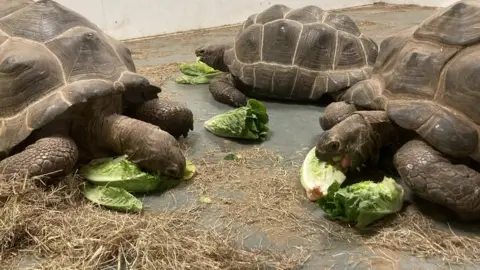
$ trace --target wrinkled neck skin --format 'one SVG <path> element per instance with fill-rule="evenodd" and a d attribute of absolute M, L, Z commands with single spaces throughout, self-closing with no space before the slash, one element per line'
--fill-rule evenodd
<path fill-rule="evenodd" d="M 107 157 L 114 155 L 115 153 L 111 151 L 108 145 L 104 145 L 96 137 L 93 129 L 102 128 L 91 125 L 92 121 L 97 125 L 102 125 L 104 121 L 102 120 L 110 115 L 119 115 L 123 113 L 123 106 L 122 108 L 123 98 L 119 93 L 118 95 L 102 97 L 97 98 L 88 102 L 82 106 L 75 105 L 74 112 L 72 112 L 72 120 L 70 128 L 70 134 L 77 144 L 84 152 L 81 158 L 84 159 L 100 158 Z"/>
<path fill-rule="evenodd" d="M 350 150 L 361 155 L 360 161 L 354 166 L 361 166 L 365 165 L 369 167 L 376 167 L 379 163 L 381 149 L 385 147 L 393 147 L 397 144 L 401 144 L 400 138 L 404 138 L 404 134 L 403 130 L 390 121 L 384 122 L 375 122 L 364 119 L 367 128 L 358 134 L 357 142 L 353 145 L 357 147 Z"/>
<path fill-rule="evenodd" d="M 224 55 L 226 50 L 230 49 L 232 45 L 230 44 L 224 44 L 218 46 L 217 50 L 214 51 L 210 56 L 205 58 L 204 62 L 206 63 L 213 68 L 219 70 L 223 72 L 229 72 L 229 68 L 227 66 L 224 61 Z"/>

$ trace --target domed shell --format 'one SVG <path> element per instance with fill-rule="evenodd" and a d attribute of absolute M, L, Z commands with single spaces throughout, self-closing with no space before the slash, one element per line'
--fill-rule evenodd
<path fill-rule="evenodd" d="M 27 137 L 32 131 L 41 127 L 57 117 L 73 105 L 97 97 L 123 92 L 133 84 L 151 85 L 147 79 L 139 75 L 134 74 L 135 68 L 130 52 L 126 46 L 102 32 L 98 27 L 79 14 L 53 1 L 43 0 L 35 2 L 30 0 L 20 0 L 18 1 L 0 1 L 0 83 L 1 87 L 0 92 L 0 152 L 7 151 Z"/>
<path fill-rule="evenodd" d="M 386 109 L 389 117 L 401 127 L 415 131 L 438 150 L 454 157 L 463 157 L 470 156 L 480 162 L 479 140 L 480 122 L 480 47 L 480 1 L 459 1 L 431 16 L 419 26 L 387 39 L 381 45 L 379 54 L 372 78 L 380 81 L 383 87 L 383 95 L 386 99 Z"/>
<path fill-rule="evenodd" d="M 296 9 L 277 4 L 257 14 L 250 15 L 235 38 L 233 47 L 225 52 L 225 62 L 229 68 L 231 73 L 246 84 L 256 88 L 269 89 L 282 92 L 276 94 L 284 97 L 305 89 L 319 95 L 328 92 L 334 92 L 349 86 L 370 76 L 372 67 L 375 62 L 378 51 L 377 45 L 373 40 L 362 34 L 353 20 L 346 15 L 324 11 L 319 7 L 311 5 Z"/>

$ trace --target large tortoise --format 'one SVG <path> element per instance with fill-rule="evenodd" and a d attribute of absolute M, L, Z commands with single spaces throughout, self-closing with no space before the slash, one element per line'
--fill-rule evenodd
<path fill-rule="evenodd" d="M 416 196 L 451 209 L 464 219 L 469 220 L 480 218 L 480 175 L 475 168 L 480 160 L 480 106 L 480 30 L 480 2 L 467 0 L 457 2 L 431 16 L 418 26 L 404 31 L 388 38 L 381 43 L 379 55 L 371 79 L 360 82 L 349 89 L 338 103 L 331 103 L 325 110 L 325 114 L 321 122 L 338 123 L 322 134 L 316 147 L 316 154 L 319 159 L 327 160 L 342 156 L 342 167 L 355 167 L 366 163 L 377 164 L 380 147 L 398 144 L 392 161 L 402 179 Z"/>
<path fill-rule="evenodd" d="M 362 80 L 369 78 L 378 53 L 378 46 L 373 40 L 361 33 L 354 21 L 347 15 L 325 11 L 319 7 L 311 5 L 295 9 L 290 8 L 284 5 L 276 4 L 259 13 L 249 16 L 234 39 L 233 43 L 205 45 L 195 50 L 195 54 L 203 62 L 226 73 L 212 79 L 209 88 L 212 95 L 217 101 L 236 107 L 246 105 L 247 97 L 305 102 L 316 102 L 325 94 L 333 95 Z"/>
<path fill-rule="evenodd" d="M 11 177 L 15 175 L 30 177 L 46 175 L 59 176 L 71 172 L 79 159 L 124 154 L 144 169 L 161 173 L 177 178 L 183 175 L 186 161 L 175 137 L 188 134 L 193 124 L 192 112 L 179 103 L 157 99 L 161 88 L 135 72 L 135 67 L 129 50 L 125 45 L 104 33 L 95 25 L 79 14 L 53 1 L 47 0 L 36 1 L 24 0 L 10 1 L 0 0 L 0 152 L 3 159 L 0 163 L 0 177 Z M 137 119 L 122 114 L 128 109 Z M 171 132 L 163 131 L 160 127 Z"/>

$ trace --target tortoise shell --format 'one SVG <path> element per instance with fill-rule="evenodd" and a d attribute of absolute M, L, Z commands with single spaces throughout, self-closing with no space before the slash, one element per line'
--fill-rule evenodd
<path fill-rule="evenodd" d="M 415 131 L 436 149 L 454 157 L 471 157 L 480 162 L 479 139 L 480 119 L 480 50 L 480 1 L 471 0 L 457 2 L 444 9 L 438 11 L 419 25 L 388 38 L 381 43 L 379 55 L 371 79 L 361 82 L 349 89 L 346 98 L 359 105 L 372 109 L 382 109 L 386 111 L 390 119 L 403 128 Z"/>
<path fill-rule="evenodd" d="M 270 90 L 270 96 L 290 97 L 295 95 L 297 99 L 316 99 L 325 93 L 341 90 L 369 77 L 377 56 L 378 46 L 373 40 L 362 34 L 353 20 L 346 15 L 325 11 L 318 7 L 311 5 L 296 9 L 277 4 L 259 13 L 249 16 L 234 39 L 234 44 L 224 55 L 225 63 L 233 75 L 244 83 L 254 88 Z"/>
<path fill-rule="evenodd" d="M 139 75 L 131 76 L 135 69 L 129 49 L 125 45 L 104 33 L 94 24 L 79 14 L 53 1 L 47 0 L 36 1 L 26 0 L 0 1 L 0 152 L 9 150 L 27 137 L 33 131 L 47 124 L 75 104 L 87 101 L 93 98 L 124 92 L 132 84 L 138 84 L 139 78 L 145 84 L 149 84 L 148 80 Z"/>

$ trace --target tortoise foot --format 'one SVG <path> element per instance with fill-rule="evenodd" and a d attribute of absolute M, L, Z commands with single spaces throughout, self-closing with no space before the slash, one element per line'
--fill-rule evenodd
<path fill-rule="evenodd" d="M 401 147 L 394 156 L 394 164 L 405 183 L 412 191 L 416 195 L 424 199 L 451 209 L 455 212 L 464 220 L 475 220 L 480 219 L 480 174 L 476 171 L 462 164 L 452 164 L 451 161 L 423 141 L 419 140 L 411 140 Z"/>
<path fill-rule="evenodd" d="M 334 126 L 350 116 L 357 110 L 354 104 L 349 103 L 342 101 L 338 102 L 334 102 L 325 107 L 323 115 L 321 116 L 319 120 L 321 128 L 326 131 L 330 129 Z"/>
<path fill-rule="evenodd" d="M 231 74 L 223 74 L 219 75 L 212 79 L 209 85 L 209 89 L 214 99 L 220 102 L 230 106 L 237 107 L 245 106 L 248 100 L 245 94 L 236 88 Z"/>
<path fill-rule="evenodd" d="M 177 139 L 181 136 L 187 138 L 189 131 L 193 131 L 194 125 L 193 113 L 188 107 L 179 102 L 171 100 L 161 99 L 156 98 L 143 103 L 137 106 L 132 108 L 129 114 L 133 118 L 153 124 L 159 127 L 170 134 Z"/>
<path fill-rule="evenodd" d="M 64 176 L 70 173 L 76 165 L 78 158 L 78 151 L 77 146 L 71 138 L 63 136 L 53 136 L 40 139 L 33 144 L 28 146 L 21 152 L 6 158 L 0 162 L 0 178 L 5 179 L 17 177 L 37 177 L 49 179 L 55 177 Z"/>

